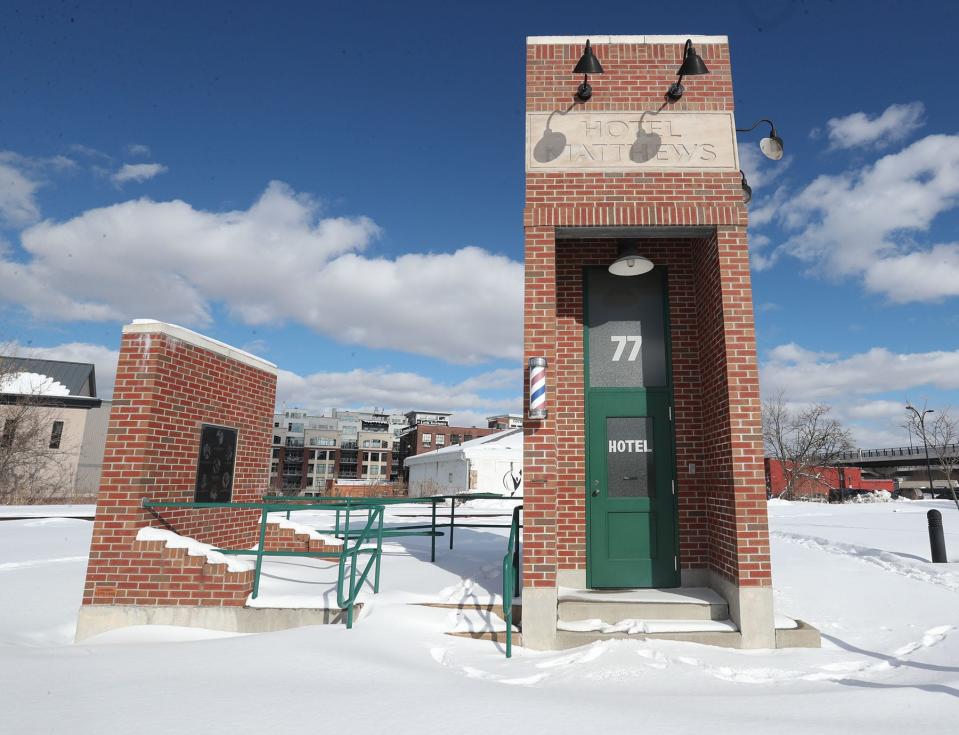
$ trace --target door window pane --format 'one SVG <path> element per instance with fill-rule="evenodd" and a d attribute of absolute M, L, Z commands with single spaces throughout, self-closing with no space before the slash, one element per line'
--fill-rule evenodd
<path fill-rule="evenodd" d="M 655 457 L 653 444 L 652 417 L 608 417 L 607 422 L 606 450 L 607 454 L 607 497 L 639 497 L 648 498 L 655 497 Z"/>
<path fill-rule="evenodd" d="M 638 388 L 662 387 L 667 385 L 663 275 L 656 269 L 646 274 L 627 278 L 610 274 L 606 269 L 590 269 L 586 273 L 589 359 L 588 378 L 590 387 L 615 387 Z"/>

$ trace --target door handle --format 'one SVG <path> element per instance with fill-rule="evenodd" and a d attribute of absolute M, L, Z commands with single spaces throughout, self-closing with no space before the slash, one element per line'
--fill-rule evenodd
<path fill-rule="evenodd" d="M 592 497 L 596 497 L 599 496 L 600 492 L 598 489 L 594 489 L 591 493 Z"/>

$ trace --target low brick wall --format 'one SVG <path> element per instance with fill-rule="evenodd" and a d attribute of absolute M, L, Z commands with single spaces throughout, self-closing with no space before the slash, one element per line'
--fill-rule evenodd
<path fill-rule="evenodd" d="M 88 584 L 91 588 L 89 599 L 85 597 L 84 604 L 137 605 L 242 606 L 252 591 L 253 571 L 229 572 L 225 563 L 210 563 L 205 556 L 190 556 L 185 548 L 167 548 L 164 541 L 146 541 L 135 541 L 125 557 L 113 559 L 111 573 L 94 572 L 88 575 Z"/>
<path fill-rule="evenodd" d="M 334 555 L 339 555 L 343 545 L 330 545 L 319 539 L 311 539 L 308 533 L 298 531 L 294 529 L 281 527 L 279 523 L 268 523 L 264 546 L 267 551 L 290 551 L 329 552 Z"/>

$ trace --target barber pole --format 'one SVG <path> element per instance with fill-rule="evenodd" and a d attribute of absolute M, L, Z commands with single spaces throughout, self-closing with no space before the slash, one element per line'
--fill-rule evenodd
<path fill-rule="evenodd" d="M 546 401 L 546 371 L 547 363 L 546 359 L 537 357 L 529 359 L 529 419 L 543 419 L 547 418 Z"/>

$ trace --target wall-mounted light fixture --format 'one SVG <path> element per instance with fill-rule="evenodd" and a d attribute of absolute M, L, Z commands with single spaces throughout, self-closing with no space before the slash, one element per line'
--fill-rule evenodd
<path fill-rule="evenodd" d="M 576 93 L 576 98 L 581 102 L 586 102 L 592 97 L 592 89 L 589 83 L 589 74 L 603 74 L 604 70 L 598 59 L 592 51 L 590 40 L 587 40 L 583 54 L 573 71 L 574 74 L 584 74 L 584 80 L 579 86 Z"/>
<path fill-rule="evenodd" d="M 741 185 L 743 193 L 743 203 L 747 204 L 751 201 L 752 195 L 752 189 L 749 185 L 746 178 L 745 174 L 740 169 L 740 172 L 742 179 Z"/>
<path fill-rule="evenodd" d="M 540 420 L 547 418 L 546 399 L 546 375 L 547 359 L 540 357 L 529 358 L 529 419 Z"/>
<path fill-rule="evenodd" d="M 628 241 L 619 245 L 617 259 L 607 268 L 611 274 L 619 276 L 631 276 L 640 275 L 651 271 L 654 267 L 653 262 L 641 255 L 635 241 Z"/>
<path fill-rule="evenodd" d="M 695 50 L 692 45 L 691 39 L 687 39 L 684 46 L 683 59 L 681 66 L 677 72 L 678 80 L 670 86 L 667 92 L 668 99 L 672 102 L 676 102 L 683 96 L 685 89 L 682 83 L 684 77 L 689 76 L 709 74 L 709 71 L 702 59 Z"/>
<path fill-rule="evenodd" d="M 756 128 L 760 123 L 768 123 L 771 129 L 770 135 L 760 141 L 760 148 L 763 154 L 768 158 L 772 160 L 779 160 L 783 157 L 784 151 L 784 144 L 782 138 L 778 136 L 774 123 L 768 119 L 760 119 L 749 128 L 737 129 L 737 132 L 750 132 Z"/>

